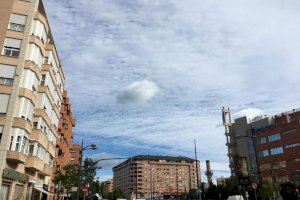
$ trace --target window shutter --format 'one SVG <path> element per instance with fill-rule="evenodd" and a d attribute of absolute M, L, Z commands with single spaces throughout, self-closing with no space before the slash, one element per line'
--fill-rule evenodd
<path fill-rule="evenodd" d="M 3 126 L 0 126 L 0 133 L 3 133 Z"/>
<path fill-rule="evenodd" d="M 21 46 L 21 40 L 17 39 L 9 38 L 5 38 L 4 46 L 16 48 L 20 48 Z"/>
<path fill-rule="evenodd" d="M 0 113 L 6 113 L 7 111 L 9 101 L 10 95 L 4 94 L 0 94 Z"/>
<path fill-rule="evenodd" d="M 10 18 L 10 22 L 12 23 L 24 25 L 26 24 L 26 16 L 24 15 L 15 14 L 11 14 Z"/>
<path fill-rule="evenodd" d="M 0 77 L 9 78 L 13 79 L 14 78 L 15 70 L 16 67 L 15 66 L 0 64 Z"/>

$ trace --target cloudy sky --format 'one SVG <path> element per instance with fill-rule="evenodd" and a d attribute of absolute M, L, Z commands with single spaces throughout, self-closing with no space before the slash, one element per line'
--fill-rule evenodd
<path fill-rule="evenodd" d="M 75 132 L 77 142 L 83 139 L 86 144 L 94 142 L 98 147 L 97 152 L 84 152 L 89 156 L 96 158 L 113 157 L 127 157 L 138 154 L 148 154 L 193 156 L 193 138 L 197 140 L 199 156 L 202 162 L 210 158 L 215 177 L 229 174 L 224 132 L 221 119 L 221 106 L 230 107 L 238 116 L 249 114 L 253 111 L 270 115 L 300 107 L 299 75 L 300 69 L 300 0 L 265 0 L 232 1 L 206 0 L 54 0 L 45 0 L 46 8 L 65 74 L 67 86 L 77 121 Z M 112 175 L 111 168 L 116 162 L 102 162 L 103 169 L 98 173 L 102 180 Z"/>

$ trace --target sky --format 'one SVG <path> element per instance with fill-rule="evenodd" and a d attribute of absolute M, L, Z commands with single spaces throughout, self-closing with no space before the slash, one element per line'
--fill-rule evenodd
<path fill-rule="evenodd" d="M 84 154 L 95 159 L 113 157 L 128 157 L 139 154 L 165 155 L 194 157 L 193 139 L 197 142 L 198 157 L 201 161 L 202 173 L 205 169 L 205 160 L 211 160 L 214 178 L 229 175 L 228 160 L 221 114 L 222 106 L 230 107 L 234 117 L 263 114 L 272 115 L 300 107 L 299 75 L 300 71 L 300 0 L 247 0 L 243 1 L 219 0 L 84 0 L 44 0 L 46 9 L 66 79 L 66 88 L 71 99 L 73 112 L 77 120 L 74 141 L 79 142 L 83 139 L 86 145 L 94 143 L 99 147 L 97 151 L 85 151 Z M 102 181 L 113 176 L 111 167 L 121 161 L 100 162 L 102 169 L 97 172 Z M 204 172 L 202 180 L 205 181 Z"/>

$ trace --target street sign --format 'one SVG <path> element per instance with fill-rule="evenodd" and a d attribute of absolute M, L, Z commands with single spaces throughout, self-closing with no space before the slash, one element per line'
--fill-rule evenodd
<path fill-rule="evenodd" d="M 84 192 L 88 192 L 88 188 L 83 188 L 82 191 Z"/>
<path fill-rule="evenodd" d="M 256 190 L 257 188 L 257 184 L 256 183 L 252 183 L 251 185 L 252 189 Z"/>

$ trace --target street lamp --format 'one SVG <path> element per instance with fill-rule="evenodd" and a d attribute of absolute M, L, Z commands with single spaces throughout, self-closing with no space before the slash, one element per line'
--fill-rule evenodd
<path fill-rule="evenodd" d="M 81 167 L 82 163 L 83 151 L 86 150 L 97 150 L 97 146 L 95 144 L 91 144 L 85 147 L 82 145 L 84 145 L 83 143 L 83 139 L 82 141 L 81 148 L 82 146 L 81 152 L 81 156 L 79 160 L 79 167 L 78 171 L 77 184 L 77 195 L 76 199 L 79 200 L 79 197 L 80 183 Z"/>

